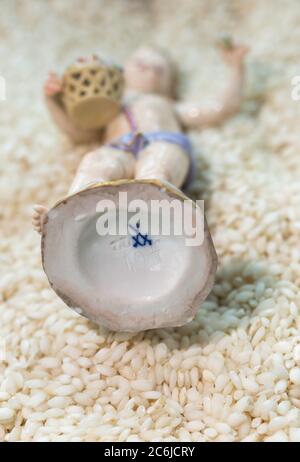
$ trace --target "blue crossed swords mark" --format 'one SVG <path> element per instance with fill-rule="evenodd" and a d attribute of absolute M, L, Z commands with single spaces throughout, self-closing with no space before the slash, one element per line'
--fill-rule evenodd
<path fill-rule="evenodd" d="M 148 238 L 148 234 L 143 234 L 139 231 L 140 225 L 140 224 L 141 223 L 137 222 L 135 227 L 131 225 L 128 226 L 136 232 L 136 234 L 135 236 L 131 236 L 133 241 L 133 247 L 137 248 L 138 247 L 143 247 L 147 245 L 147 244 L 151 246 L 152 244 L 152 239 L 150 239 Z"/>

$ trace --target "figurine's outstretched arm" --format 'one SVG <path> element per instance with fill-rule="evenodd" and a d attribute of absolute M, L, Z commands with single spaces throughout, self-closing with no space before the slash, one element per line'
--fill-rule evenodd
<path fill-rule="evenodd" d="M 222 52 L 227 63 L 230 65 L 232 72 L 231 80 L 222 98 L 214 104 L 206 107 L 196 103 L 182 102 L 176 103 L 176 111 L 182 125 L 188 128 L 199 128 L 203 126 L 214 125 L 221 123 L 229 117 L 235 114 L 239 109 L 241 104 L 244 79 L 244 57 L 248 50 L 245 46 L 236 46 L 231 43 L 222 46 Z"/>
<path fill-rule="evenodd" d="M 101 130 L 85 130 L 79 129 L 73 125 L 65 110 L 61 99 L 62 93 L 62 83 L 55 73 L 50 73 L 44 87 L 46 103 L 53 120 L 60 129 L 70 137 L 73 142 L 78 143 L 86 143 L 101 140 Z"/>

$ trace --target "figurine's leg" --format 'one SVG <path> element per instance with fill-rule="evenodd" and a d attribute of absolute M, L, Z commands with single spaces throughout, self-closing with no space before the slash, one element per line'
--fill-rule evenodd
<path fill-rule="evenodd" d="M 119 150 L 109 146 L 102 146 L 102 147 L 85 155 L 78 168 L 70 189 L 69 192 L 73 193 L 92 183 L 98 183 L 121 179 L 128 179 L 133 178 L 134 174 L 135 160 L 133 154 L 122 150 Z"/>
<path fill-rule="evenodd" d="M 133 178 L 134 174 L 135 160 L 133 154 L 107 146 L 102 146 L 102 147 L 85 155 L 79 166 L 69 191 L 69 193 L 73 193 L 92 183 L 98 183 L 121 179 L 128 179 Z M 44 207 L 40 205 L 36 205 L 33 210 L 32 219 L 33 226 L 36 231 L 41 234 L 48 210 Z"/>
<path fill-rule="evenodd" d="M 189 167 L 189 158 L 182 148 L 177 145 L 162 141 L 160 142 L 154 142 L 148 145 L 144 150 L 139 153 L 135 171 L 135 178 L 140 179 L 157 179 L 167 181 L 179 188 L 181 187 L 186 177 Z"/>

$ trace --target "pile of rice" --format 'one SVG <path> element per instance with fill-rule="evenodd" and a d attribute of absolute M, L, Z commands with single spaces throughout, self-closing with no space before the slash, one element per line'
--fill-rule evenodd
<path fill-rule="evenodd" d="M 0 441 L 300 441 L 300 297 L 298 291 L 300 280 L 300 215 L 300 140 L 298 134 L 300 119 L 300 102 L 291 100 L 291 77 L 300 72 L 300 6 L 297 0 L 274 2 L 270 0 L 261 1 L 173 0 L 141 2 L 136 0 L 94 0 L 61 2 L 2 0 L 0 22 L 0 72 L 7 82 L 7 101 L 0 101 L 0 221 Z M 247 63 L 247 85 L 244 105 L 240 114 L 221 127 L 190 134 L 199 159 L 199 175 L 193 186 L 194 197 L 205 198 L 207 215 L 219 257 L 219 271 L 214 289 L 193 322 L 181 328 L 143 332 L 139 334 L 113 333 L 92 324 L 67 308 L 49 288 L 40 263 L 39 237 L 31 230 L 30 217 L 33 202 L 51 205 L 65 194 L 75 169 L 87 147 L 74 147 L 53 126 L 42 102 L 42 84 L 48 69 L 62 69 L 78 55 L 101 50 L 121 61 L 141 42 L 152 42 L 166 47 L 180 69 L 178 86 L 180 96 L 205 102 L 219 94 L 227 83 L 228 73 L 214 46 L 219 32 L 232 33 L 251 47 Z"/>

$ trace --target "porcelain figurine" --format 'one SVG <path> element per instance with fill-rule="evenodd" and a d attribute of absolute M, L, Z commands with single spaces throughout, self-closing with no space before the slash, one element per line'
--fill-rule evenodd
<path fill-rule="evenodd" d="M 231 69 L 232 75 L 228 88 L 216 105 L 208 108 L 196 103 L 174 101 L 174 70 L 167 57 L 157 49 L 146 47 L 138 49 L 127 61 L 124 68 L 125 90 L 122 96 L 122 74 L 118 71 L 109 79 L 102 96 L 106 101 L 102 108 L 111 107 L 105 117 L 93 102 L 94 112 L 98 114 L 98 124 L 94 122 L 86 107 L 84 116 L 74 108 L 78 102 L 73 100 L 66 102 L 65 85 L 72 85 L 72 68 L 62 80 L 52 73 L 44 86 L 49 109 L 57 125 L 76 142 L 91 141 L 104 136 L 103 145 L 83 157 L 67 196 L 49 210 L 36 205 L 33 219 L 34 228 L 42 234 L 42 256 L 43 266 L 52 287 L 67 305 L 93 321 L 114 330 L 137 331 L 161 327 L 180 326 L 191 320 L 212 288 L 217 264 L 216 254 L 205 219 L 202 242 L 195 246 L 186 245 L 186 235 L 152 235 L 148 229 L 141 229 L 139 220 L 133 224 L 125 236 L 98 236 L 97 227 L 99 201 L 110 201 L 118 210 L 120 193 L 126 193 L 129 202 L 138 199 L 149 205 L 152 200 L 183 203 L 189 199 L 180 191 L 191 179 L 193 172 L 193 159 L 190 143 L 182 132 L 183 128 L 197 128 L 220 123 L 237 111 L 241 103 L 244 74 L 244 58 L 247 48 L 223 41 L 222 52 Z M 91 58 L 81 59 L 79 67 L 99 66 L 99 62 Z M 195 205 L 190 211 L 191 220 L 195 225 L 199 207 Z M 117 82 L 116 93 L 107 95 L 107 89 L 112 87 Z M 109 68 L 100 71 L 110 75 Z M 88 86 L 99 87 L 90 81 Z M 151 209 L 148 218 L 154 219 Z M 89 122 L 78 125 L 78 120 Z M 73 120 L 77 112 L 77 125 Z M 80 92 L 85 77 L 80 82 Z"/>

